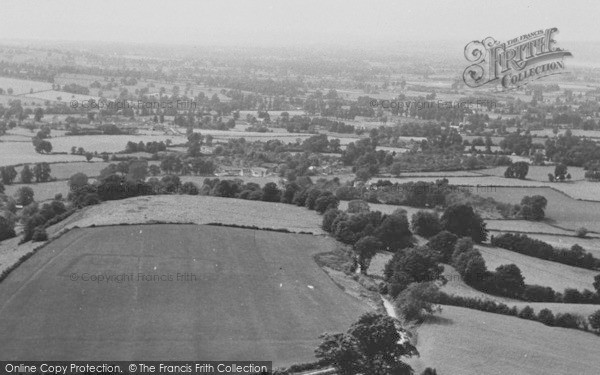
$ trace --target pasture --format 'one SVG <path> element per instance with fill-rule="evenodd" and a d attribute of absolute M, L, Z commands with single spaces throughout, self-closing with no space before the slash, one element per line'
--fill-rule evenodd
<path fill-rule="evenodd" d="M 523 196 L 541 195 L 545 197 L 548 202 L 545 212 L 546 218 L 550 219 L 560 226 L 571 230 L 575 230 L 581 227 L 585 227 L 592 231 L 600 232 L 600 223 L 598 220 L 598 212 L 600 212 L 600 202 L 596 202 L 582 201 L 571 198 L 549 188 L 531 188 L 509 187 L 497 187 L 493 189 L 480 189 L 476 194 L 486 197 L 491 197 L 498 201 L 513 204 L 519 204 Z M 600 186 L 594 185 L 595 189 L 600 188 Z M 589 193 L 595 193 L 597 189 Z M 596 194 L 596 200 L 600 196 Z"/>
<path fill-rule="evenodd" d="M 13 91 L 13 99 L 23 99 L 18 97 L 17 95 L 28 94 L 32 91 L 34 92 L 52 89 L 52 83 L 48 82 L 26 80 L 4 77 L 0 77 L 0 86 L 5 92 L 11 87 Z"/>
<path fill-rule="evenodd" d="M 336 243 L 328 238 L 231 228 L 188 225 L 153 225 L 76 229 L 52 242 L 12 272 L 0 285 L 0 345 L 5 358 L 36 360 L 122 360 L 167 358 L 175 360 L 198 360 L 209 358 L 224 360 L 273 360 L 275 367 L 313 361 L 320 333 L 343 331 L 369 308 L 358 300 L 342 292 L 313 260 L 312 255 L 334 249 Z M 91 275 L 121 275 L 121 281 L 99 282 L 90 281 Z"/>
<path fill-rule="evenodd" d="M 599 272 L 566 265 L 520 254 L 519 253 L 496 247 L 475 245 L 475 248 L 481 252 L 487 266 L 488 270 L 494 270 L 501 265 L 514 264 L 519 268 L 527 284 L 534 284 L 551 287 L 556 291 L 563 293 L 565 288 L 574 288 L 581 291 L 584 289 L 594 290 L 593 284 L 594 278 Z"/>
<path fill-rule="evenodd" d="M 158 196 L 144 196 L 115 201 L 104 202 L 99 205 L 87 207 L 66 219 L 61 225 L 65 228 L 122 224 L 136 224 L 152 222 L 185 223 L 194 223 L 198 224 L 219 223 L 231 225 L 254 226 L 261 228 L 286 229 L 292 232 L 307 232 L 320 235 L 326 233 L 321 229 L 322 217 L 314 212 L 302 207 L 280 203 L 270 203 L 237 199 L 206 196 L 172 195 L 160 195 Z"/>
<path fill-rule="evenodd" d="M 548 182 L 548 174 L 550 173 L 554 174 L 555 166 L 534 166 L 530 165 L 526 179 L 531 180 L 543 182 Z M 476 172 L 484 175 L 488 175 L 500 177 L 504 177 L 504 173 L 507 167 L 497 167 L 488 169 L 481 170 Z M 572 181 L 580 180 L 584 180 L 585 176 L 585 171 L 580 167 L 568 167 L 568 173 L 570 173 L 572 177 Z M 561 185 L 565 185 L 563 184 L 553 184 L 550 186 Z"/>
<path fill-rule="evenodd" d="M 49 162 L 47 163 L 63 162 L 80 161 L 84 160 L 83 156 L 64 154 L 42 154 L 36 153 L 33 145 L 29 142 L 0 142 L 0 166 L 23 164 L 27 163 L 32 164 L 40 162 Z M 54 138 L 50 141 L 54 146 Z"/>
<path fill-rule="evenodd" d="M 417 346 L 421 356 L 408 361 L 418 373 L 426 367 L 435 367 L 440 374 L 478 375 L 487 374 L 536 375 L 562 375 L 566 374 L 595 375 L 600 367 L 600 358 L 597 354 L 598 337 L 592 334 L 569 329 L 547 327 L 540 323 L 502 315 L 443 305 L 443 312 L 438 316 L 434 316 L 418 328 L 418 341 Z"/>

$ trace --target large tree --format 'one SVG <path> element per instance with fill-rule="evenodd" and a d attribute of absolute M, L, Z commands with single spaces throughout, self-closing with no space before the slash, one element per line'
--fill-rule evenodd
<path fill-rule="evenodd" d="M 487 232 L 486 225 L 482 218 L 476 213 L 470 205 L 462 204 L 456 204 L 447 208 L 441 218 L 442 227 L 446 230 L 455 234 L 460 237 L 464 236 L 471 237 L 475 243 L 481 243 L 487 239 Z"/>

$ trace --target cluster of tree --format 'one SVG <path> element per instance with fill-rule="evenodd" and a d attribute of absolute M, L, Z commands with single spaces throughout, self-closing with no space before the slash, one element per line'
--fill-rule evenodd
<path fill-rule="evenodd" d="M 384 274 L 388 292 L 394 299 L 412 283 L 425 283 L 443 279 L 442 277 L 443 267 L 439 263 L 439 254 L 427 246 L 420 246 L 415 248 L 411 248 L 405 251 L 400 252 L 396 252 L 389 262 L 385 265 Z"/>
<path fill-rule="evenodd" d="M 297 116 L 293 116 L 290 120 L 289 116 L 281 116 L 280 124 L 286 128 L 289 133 L 314 133 L 321 130 L 337 133 L 354 133 L 356 128 L 352 125 L 347 125 L 343 122 L 336 121 L 321 117 Z"/>
<path fill-rule="evenodd" d="M 545 215 L 545 209 L 547 205 L 547 199 L 543 196 L 537 195 L 532 196 L 526 196 L 522 198 L 518 215 L 526 220 L 531 220 L 538 221 L 544 219 Z"/>
<path fill-rule="evenodd" d="M 419 354 L 417 350 L 408 340 L 402 340 L 400 332 L 405 332 L 396 320 L 388 316 L 372 313 L 368 313 L 361 316 L 350 328 L 346 333 L 324 334 L 320 337 L 322 341 L 315 351 L 315 356 L 325 365 L 334 366 L 339 375 L 372 374 L 395 374 L 406 375 L 413 374 L 413 369 L 402 360 Z M 436 373 L 429 369 L 429 374 Z"/>
<path fill-rule="evenodd" d="M 146 144 L 142 141 L 136 144 L 135 142 L 129 141 L 126 145 L 124 152 L 126 153 L 147 152 L 153 154 L 166 150 L 167 146 L 163 141 L 158 142 L 154 141 L 148 142 Z"/>
<path fill-rule="evenodd" d="M 153 175 L 157 175 L 160 170 L 168 174 L 175 174 L 188 175 L 192 174 L 199 175 L 213 175 L 217 167 L 213 161 L 204 157 L 191 157 L 187 158 L 170 155 L 161 160 L 160 167 L 152 164 L 149 168 L 149 172 Z"/>
<path fill-rule="evenodd" d="M 500 141 L 499 145 L 501 149 L 507 152 L 516 154 L 517 155 L 529 155 L 531 151 L 534 147 L 531 134 L 510 133 L 512 134 L 507 135 L 504 139 Z"/>
<path fill-rule="evenodd" d="M 545 151 L 546 155 L 550 160 L 564 164 L 568 166 L 584 166 L 595 163 L 600 162 L 600 146 L 594 141 L 590 139 L 574 136 L 570 130 L 567 130 L 564 135 L 560 135 L 556 138 L 546 140 L 545 145 Z"/>
<path fill-rule="evenodd" d="M 36 136 L 32 138 L 32 143 L 37 153 L 46 153 L 48 154 L 52 152 L 52 145 L 49 141 L 42 139 L 41 139 Z"/>
<path fill-rule="evenodd" d="M 75 83 L 70 83 L 72 84 L 66 84 L 62 86 L 62 91 L 68 92 L 68 93 L 84 95 L 89 95 L 89 88 Z"/>
<path fill-rule="evenodd" d="M 333 235 L 339 241 L 353 246 L 362 273 L 366 274 L 371 259 L 378 250 L 386 250 L 395 252 L 413 245 L 413 240 L 405 210 L 398 210 L 390 214 L 383 214 L 379 211 L 369 212 L 349 213 L 338 210 L 328 210 L 323 217 L 322 228 Z"/>
<path fill-rule="evenodd" d="M 341 151 L 340 144 L 340 140 L 336 138 L 329 141 L 327 135 L 323 134 L 312 136 L 304 140 L 302 144 L 302 148 L 306 151 L 314 153 L 328 153 L 326 152 L 334 153 L 338 153 Z"/>
<path fill-rule="evenodd" d="M 512 178 L 525 179 L 529 170 L 529 164 L 525 162 L 521 161 L 522 162 L 517 162 L 508 166 L 506 170 L 505 169 L 504 177 L 508 178 Z"/>
<path fill-rule="evenodd" d="M 543 241 L 531 238 L 523 234 L 518 234 L 507 233 L 493 237 L 491 241 L 492 245 L 533 257 L 578 267 L 594 270 L 600 269 L 600 259 L 596 258 L 590 253 L 586 252 L 582 247 L 576 244 L 569 249 L 558 249 Z"/>
<path fill-rule="evenodd" d="M 21 242 L 34 241 L 45 241 L 48 237 L 45 228 L 59 221 L 63 220 L 66 216 L 70 214 L 64 204 L 60 199 L 56 199 L 51 202 L 45 204 L 40 208 L 37 202 L 30 202 L 23 210 L 21 219 L 24 223 L 23 237 Z"/>
<path fill-rule="evenodd" d="M 565 164 L 561 163 L 560 163 L 555 166 L 555 169 L 554 174 L 549 173 L 548 178 L 550 182 L 570 180 L 572 176 L 568 172 L 568 168 Z"/>
<path fill-rule="evenodd" d="M 9 185 L 13 183 L 18 174 L 14 167 L 12 166 L 2 166 L 4 167 L 0 167 L 0 181 L 5 185 Z"/>
<path fill-rule="evenodd" d="M 34 177 L 36 182 L 47 182 L 52 180 L 51 172 L 51 168 L 49 164 L 45 162 L 41 163 L 36 163 L 32 169 L 26 164 L 21 171 L 20 176 L 21 182 L 26 184 L 31 183 Z"/>

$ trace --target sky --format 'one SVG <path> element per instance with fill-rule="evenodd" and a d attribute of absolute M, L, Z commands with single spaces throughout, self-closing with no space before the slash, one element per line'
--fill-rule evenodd
<path fill-rule="evenodd" d="M 52 0 L 1 0 L 0 5 L 0 39 L 77 41 L 131 42 L 156 44 L 289 46 L 298 45 L 333 44 L 342 46 L 393 45 L 398 42 L 456 41 L 465 43 L 490 36 L 502 41 L 541 29 L 555 27 L 559 29 L 558 42 L 567 41 L 600 41 L 600 0 L 465 0 L 417 0 L 413 1 L 399 0 L 365 1 L 341 0 L 143 0 L 94 0 L 90 1 Z"/>

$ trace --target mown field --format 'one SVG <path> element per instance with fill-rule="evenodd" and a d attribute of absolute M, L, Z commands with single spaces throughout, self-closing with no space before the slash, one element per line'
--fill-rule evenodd
<path fill-rule="evenodd" d="M 37 91 L 48 90 L 52 90 L 52 83 L 48 82 L 36 81 L 24 80 L 12 78 L 4 77 L 0 77 L 0 87 L 6 92 L 9 88 L 13 88 L 13 95 L 29 94 L 32 91 L 36 92 Z M 15 97 L 12 99 L 21 99 L 23 98 Z"/>
<path fill-rule="evenodd" d="M 567 374 L 596 375 L 600 366 L 600 358 L 597 354 L 598 342 L 599 338 L 592 334 L 569 329 L 547 327 L 540 323 L 502 315 L 482 312 L 458 307 L 444 306 L 440 316 L 434 317 L 418 328 L 418 348 L 421 356 L 409 361 L 419 373 L 427 366 L 436 368 L 439 374 L 482 375 L 502 374 L 521 375 L 563 375 Z"/>
<path fill-rule="evenodd" d="M 87 207 L 71 216 L 61 223 L 64 228 L 81 227 L 86 227 L 94 225 L 137 224 L 150 222 L 193 223 L 199 224 L 220 223 L 233 225 L 256 226 L 260 228 L 285 229 L 294 232 L 307 232 L 320 235 L 326 233 L 321 229 L 322 217 L 314 212 L 305 208 L 287 204 L 205 196 L 173 195 L 160 195 L 156 196 L 144 196 L 115 201 L 104 202 L 99 205 Z"/>
<path fill-rule="evenodd" d="M 333 249 L 335 242 L 323 237 L 194 225 L 154 225 L 150 226 L 124 226 L 73 230 L 41 250 L 10 274 L 0 285 L 0 344 L 4 358 L 36 360 L 120 360 L 168 358 L 175 360 L 199 360 L 209 358 L 224 360 L 273 360 L 276 366 L 312 361 L 320 333 L 343 331 L 368 308 L 356 299 L 342 292 L 314 262 L 312 255 Z M 132 275 L 130 279 L 123 277 L 121 282 L 100 283 L 81 280 L 88 275 Z M 174 281 L 142 281 L 139 274 L 145 278 L 170 274 Z M 188 281 L 176 281 L 178 275 L 188 274 Z"/>

